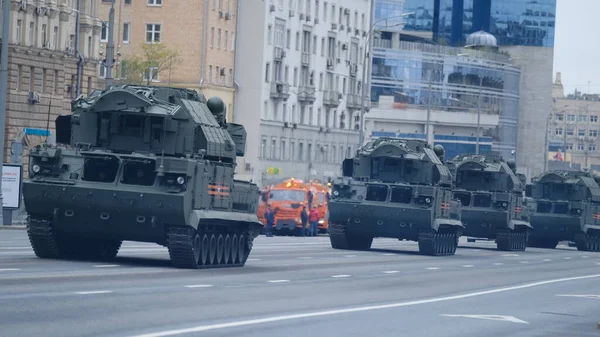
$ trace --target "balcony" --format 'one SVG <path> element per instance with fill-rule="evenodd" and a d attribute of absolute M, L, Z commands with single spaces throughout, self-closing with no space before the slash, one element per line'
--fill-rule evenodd
<path fill-rule="evenodd" d="M 346 105 L 348 109 L 359 109 L 361 108 L 361 104 L 360 99 L 361 101 L 361 97 L 360 95 L 352 94 L 348 94 L 346 97 Z"/>
<path fill-rule="evenodd" d="M 301 64 L 304 66 L 309 66 L 310 64 L 310 53 L 306 52 L 302 52 L 301 59 Z"/>
<path fill-rule="evenodd" d="M 283 48 L 281 47 L 276 46 L 275 48 L 274 46 L 274 59 L 277 61 L 281 61 L 286 55 L 286 54 Z"/>
<path fill-rule="evenodd" d="M 299 85 L 298 90 L 297 98 L 299 102 L 312 104 L 316 100 L 316 96 L 315 94 L 316 90 L 314 86 L 300 86 Z"/>
<path fill-rule="evenodd" d="M 271 84 L 270 97 L 274 99 L 281 99 L 285 100 L 289 98 L 289 84 L 286 83 L 276 82 Z"/>
<path fill-rule="evenodd" d="M 333 107 L 337 107 L 340 103 L 341 98 L 342 100 L 342 95 L 340 92 L 329 90 L 325 90 L 323 93 L 323 104 L 327 106 Z"/>

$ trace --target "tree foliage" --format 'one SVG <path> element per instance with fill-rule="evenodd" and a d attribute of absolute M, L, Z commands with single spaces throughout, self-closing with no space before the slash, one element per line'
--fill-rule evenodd
<path fill-rule="evenodd" d="M 126 65 L 126 82 L 134 84 L 142 84 L 149 85 L 154 81 L 158 79 L 160 75 L 172 71 L 180 60 L 180 54 L 175 50 L 169 49 L 166 45 L 159 43 L 142 43 L 139 52 L 125 59 Z"/>

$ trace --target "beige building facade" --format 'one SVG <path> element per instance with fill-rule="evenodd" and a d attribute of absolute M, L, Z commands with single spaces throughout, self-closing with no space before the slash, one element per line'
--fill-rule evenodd
<path fill-rule="evenodd" d="M 133 56 L 142 57 L 142 44 L 160 43 L 179 54 L 178 60 L 170 67 L 164 68 L 153 77 L 152 84 L 193 89 L 205 95 L 207 99 L 213 96 L 220 96 L 227 105 L 227 121 L 233 120 L 235 86 L 234 81 L 234 61 L 237 12 L 237 0 L 115 0 L 115 25 L 114 29 L 115 61 L 112 75 L 116 83 L 131 83 L 131 73 L 128 80 L 127 60 Z M 100 7 L 100 16 L 104 22 L 101 34 L 100 49 L 105 53 L 108 40 L 108 25 L 111 0 L 102 0 Z M 105 68 L 101 65 L 98 76 L 103 79 L 106 75 Z"/>
<path fill-rule="evenodd" d="M 27 148 L 44 142 L 49 131 L 49 140 L 54 139 L 54 121 L 58 115 L 70 113 L 70 101 L 77 96 L 77 49 L 83 57 L 83 70 L 81 82 L 80 93 L 85 94 L 97 88 L 98 43 L 101 29 L 101 22 L 93 18 L 99 9 L 96 0 L 80 0 L 80 22 L 79 49 L 75 44 L 75 33 L 77 10 L 77 2 L 73 0 L 54 0 L 40 1 L 24 0 L 18 1 L 12 0 L 9 37 L 7 114 L 6 129 L 4 134 L 6 147 L 4 162 L 24 163 L 24 175 L 27 176 Z M 11 156 L 11 146 L 14 142 L 24 144 L 23 156 Z"/>
<path fill-rule="evenodd" d="M 600 174 L 600 94 L 583 94 L 577 90 L 571 94 L 565 95 L 561 79 L 561 74 L 557 73 L 553 89 L 554 102 L 552 112 L 548 117 L 547 124 L 548 139 L 547 164 L 548 169 L 591 169 Z"/>

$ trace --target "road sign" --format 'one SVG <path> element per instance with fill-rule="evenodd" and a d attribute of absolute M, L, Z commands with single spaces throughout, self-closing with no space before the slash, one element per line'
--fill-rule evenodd
<path fill-rule="evenodd" d="M 478 319 L 483 319 L 490 320 L 503 321 L 515 323 L 525 324 L 529 324 L 529 323 L 523 320 L 517 318 L 513 316 L 491 315 L 459 315 L 445 314 L 440 316 L 453 317 L 471 318 Z"/>

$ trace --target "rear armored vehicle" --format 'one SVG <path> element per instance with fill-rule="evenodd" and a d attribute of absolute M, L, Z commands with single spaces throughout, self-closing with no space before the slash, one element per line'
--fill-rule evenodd
<path fill-rule="evenodd" d="M 57 146 L 39 145 L 32 149 L 29 156 L 29 179 L 23 183 L 24 204 L 28 215 L 28 236 L 35 254 L 41 258 L 87 258 L 97 260 L 113 260 L 124 240 L 156 243 L 167 247 L 173 266 L 184 268 L 243 267 L 251 251 L 254 239 L 262 228 L 256 214 L 260 189 L 254 184 L 234 179 L 236 157 L 244 155 L 246 133 L 242 125 L 225 123 L 225 104 L 217 96 L 208 100 L 194 91 L 173 88 L 124 85 L 73 100 L 71 114 L 56 118 Z"/>
<path fill-rule="evenodd" d="M 447 163 L 455 179 L 453 194 L 454 198 L 460 200 L 462 206 L 461 219 L 465 227 L 463 234 L 469 237 L 495 239 L 499 251 L 525 251 L 527 244 L 528 233 L 531 228 L 529 220 L 523 213 L 523 200 L 524 176 L 517 176 L 515 161 L 504 161 L 500 156 L 468 154 L 470 155 L 459 155 Z"/>
<path fill-rule="evenodd" d="M 531 217 L 531 222 L 533 229 L 529 242 L 529 247 L 548 248 L 554 249 L 560 241 L 574 241 L 579 251 L 591 251 L 596 252 L 600 251 L 600 187 L 595 179 L 589 172 L 571 171 L 556 171 L 547 172 L 534 179 L 532 184 L 527 190 L 528 196 L 533 198 L 535 209 Z"/>
<path fill-rule="evenodd" d="M 452 198 L 452 181 L 449 169 L 443 162 L 444 148 L 437 144 L 432 150 L 427 142 L 420 140 L 408 140 L 385 138 L 380 138 L 358 149 L 356 157 L 343 161 L 343 177 L 333 181 L 332 194 L 329 203 L 329 234 L 332 247 L 336 249 L 365 250 L 370 249 L 373 239 L 379 237 L 404 239 L 418 242 L 420 254 L 428 255 L 454 255 L 463 226 L 460 220 L 460 203 Z"/>

